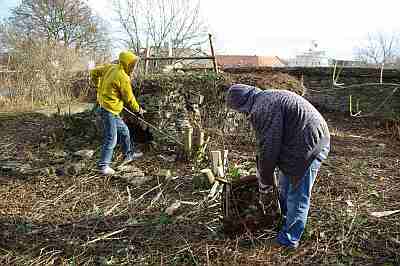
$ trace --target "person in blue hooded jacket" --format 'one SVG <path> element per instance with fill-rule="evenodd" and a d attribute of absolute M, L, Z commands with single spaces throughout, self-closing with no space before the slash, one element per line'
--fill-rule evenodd
<path fill-rule="evenodd" d="M 309 209 L 312 188 L 322 161 L 327 158 L 330 148 L 330 133 L 326 122 L 322 116 L 312 104 L 302 97 L 292 92 L 284 90 L 262 90 L 248 85 L 234 84 L 228 91 L 226 99 L 227 106 L 236 111 L 247 114 L 256 133 L 257 157 L 257 176 L 260 192 L 272 191 L 274 169 L 279 168 L 280 173 L 279 180 L 279 200 L 284 221 L 281 229 L 273 243 L 274 246 L 281 246 L 291 248 L 297 248 L 306 224 Z"/>

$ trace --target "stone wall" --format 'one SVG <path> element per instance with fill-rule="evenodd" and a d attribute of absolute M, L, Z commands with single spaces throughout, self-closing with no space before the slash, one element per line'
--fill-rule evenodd
<path fill-rule="evenodd" d="M 303 81 L 303 83 L 307 90 L 305 97 L 316 106 L 337 111 L 349 112 L 349 100 L 351 94 L 353 111 L 362 111 L 362 114 L 368 114 L 374 111 L 378 111 L 373 115 L 393 118 L 397 118 L 400 114 L 400 90 L 393 93 L 395 86 L 382 86 L 378 85 L 374 86 L 353 86 L 347 89 L 342 89 L 332 88 L 334 67 L 328 67 L 315 68 L 299 67 L 275 68 L 265 67 L 251 68 L 228 68 L 224 69 L 225 72 L 234 73 L 257 73 L 276 72 L 287 73 Z M 380 77 L 380 69 L 366 68 L 342 68 L 337 83 L 342 84 L 347 87 L 351 85 L 370 83 L 379 83 Z M 395 83 L 400 84 L 400 70 L 396 69 L 386 69 L 383 73 L 383 83 Z"/>

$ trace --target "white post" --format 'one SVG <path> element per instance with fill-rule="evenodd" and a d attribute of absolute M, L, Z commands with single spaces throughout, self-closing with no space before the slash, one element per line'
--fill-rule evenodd
<path fill-rule="evenodd" d="M 220 166 L 222 166 L 221 152 L 219 151 L 211 151 L 213 167 L 213 170 L 214 174 L 218 176 L 219 171 L 218 168 Z"/>

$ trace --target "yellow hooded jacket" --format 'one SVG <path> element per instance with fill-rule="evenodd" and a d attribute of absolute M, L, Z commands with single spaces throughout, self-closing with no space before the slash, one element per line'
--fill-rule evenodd
<path fill-rule="evenodd" d="M 135 112 L 139 112 L 139 106 L 132 92 L 131 81 L 128 72 L 130 74 L 139 58 L 131 52 L 127 51 L 125 52 L 121 52 L 119 56 L 119 64 L 107 64 L 97 67 L 90 72 L 91 79 L 97 88 L 97 101 L 101 107 L 114 114 L 119 115 L 123 108 L 124 104 Z"/>

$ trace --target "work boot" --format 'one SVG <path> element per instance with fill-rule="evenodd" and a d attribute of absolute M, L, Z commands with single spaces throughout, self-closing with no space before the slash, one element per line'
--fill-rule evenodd
<path fill-rule="evenodd" d="M 115 173 L 115 169 L 114 171 L 111 167 L 107 166 L 104 166 L 106 167 L 102 167 L 100 170 L 100 173 L 103 175 L 107 176 L 110 175 L 114 175 Z"/>

